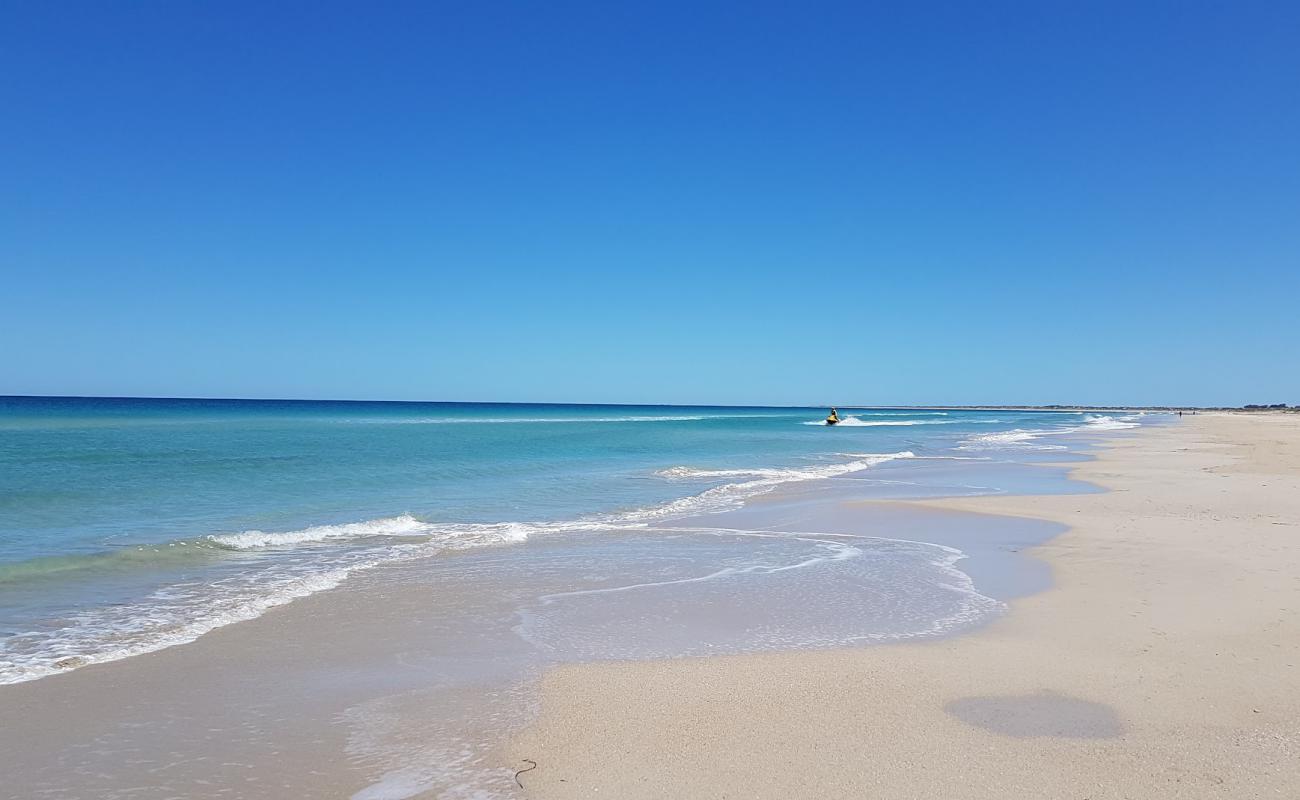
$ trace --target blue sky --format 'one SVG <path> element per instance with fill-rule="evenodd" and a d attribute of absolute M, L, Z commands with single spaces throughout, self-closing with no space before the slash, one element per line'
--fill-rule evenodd
<path fill-rule="evenodd" d="M 1300 403 L 1300 5 L 1293 3 L 915 3 L 43 3 L 0 1 L 0 393 L 693 403 Z"/>

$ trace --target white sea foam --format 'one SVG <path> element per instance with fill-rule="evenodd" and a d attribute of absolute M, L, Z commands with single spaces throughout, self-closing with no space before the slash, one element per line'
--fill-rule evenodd
<path fill-rule="evenodd" d="M 771 468 L 701 469 L 679 466 L 657 471 L 658 476 L 673 479 L 704 479 L 734 477 L 789 482 L 812 480 L 833 477 L 864 469 L 887 461 L 916 457 L 910 450 L 893 453 L 874 453 L 840 454 L 853 460 L 846 462 L 799 468 L 775 469 Z"/>
<path fill-rule="evenodd" d="M 958 445 L 959 450 L 992 450 L 1015 449 L 1038 450 L 1067 450 L 1065 445 L 1038 443 L 1034 441 L 1041 437 L 1071 432 L 1073 429 L 1058 430 L 1036 429 L 1013 429 L 1013 430 L 973 436 Z"/>
<path fill-rule="evenodd" d="M 909 414 L 854 414 L 842 416 L 836 427 L 903 427 L 933 425 L 990 424 L 1001 423 L 1000 419 L 993 418 L 983 419 L 944 419 L 940 420 L 930 419 L 862 419 L 863 416 L 897 417 L 924 416 L 947 416 L 946 412 L 936 412 L 932 414 L 913 415 Z M 825 426 L 825 418 L 813 420 L 801 421 L 800 424 L 812 426 Z"/>
<path fill-rule="evenodd" d="M 1066 445 L 1053 444 L 1036 441 L 1044 437 L 1128 429 L 1139 427 L 1138 415 L 1128 415 L 1117 418 L 1106 415 L 1091 414 L 1086 416 L 1083 425 L 1044 429 L 1017 429 L 973 436 L 962 442 L 957 448 L 964 450 L 993 450 L 1008 449 L 1060 451 L 1068 449 Z"/>
<path fill-rule="evenodd" d="M 931 455 L 927 456 L 911 456 L 918 460 L 946 460 L 969 461 L 988 461 L 992 459 L 987 456 L 964 456 Z M 873 454 L 842 453 L 837 453 L 836 455 L 849 458 L 859 458 L 869 456 Z"/>
<path fill-rule="evenodd" d="M 327 542 L 336 539 L 354 539 L 370 537 L 410 536 L 426 534 L 432 530 L 432 526 L 409 515 L 402 515 L 397 517 L 344 524 L 315 526 L 295 531 L 270 533 L 257 530 L 244 531 L 240 533 L 211 535 L 207 537 L 209 541 L 231 549 L 246 550 L 280 547 Z"/>
<path fill-rule="evenodd" d="M 215 586 L 184 584 L 160 589 L 142 603 L 103 607 L 76 614 L 55 632 L 21 632 L 6 639 L 0 652 L 0 684 L 23 682 L 92 664 L 114 661 L 194 641 L 204 634 L 221 627 L 259 617 L 269 609 L 338 586 L 353 572 L 373 567 L 392 558 L 356 558 L 327 570 L 294 571 L 258 576 L 258 580 L 226 580 Z"/>
<path fill-rule="evenodd" d="M 208 536 L 209 540 L 231 550 L 287 549 L 325 544 L 356 544 L 373 539 L 379 542 L 386 538 L 418 538 L 449 548 L 459 549 L 521 542 L 534 533 L 588 530 L 606 526 L 597 518 L 550 522 L 444 523 L 422 521 L 410 515 L 340 525 L 320 526 L 280 533 L 268 533 L 256 531 Z"/>
<path fill-rule="evenodd" d="M 325 543 L 394 537 L 426 537 L 444 546 L 460 548 L 518 542 L 539 534 L 636 527 L 667 518 L 726 510 L 784 483 L 826 479 L 862 470 L 887 461 L 915 457 L 911 451 L 881 454 L 867 453 L 854 454 L 849 461 L 808 467 L 774 468 L 704 469 L 679 466 L 658 471 L 657 476 L 678 480 L 742 479 L 655 506 L 557 521 L 514 521 L 494 523 L 451 523 L 424 521 L 410 515 L 337 525 L 316 526 L 294 531 L 272 533 L 256 531 L 208 536 L 208 540 L 230 549 L 251 550 L 319 545 Z"/>
<path fill-rule="evenodd" d="M 793 539 L 816 542 L 826 554 L 811 557 L 795 563 L 775 565 L 753 564 L 742 566 L 728 566 L 707 574 L 667 580 L 635 583 L 592 589 L 576 590 L 539 596 L 537 601 L 543 605 L 570 598 L 593 595 L 621 593 L 667 586 L 707 582 L 725 578 L 750 574 L 769 575 L 811 567 L 830 561 L 840 561 L 861 556 L 863 551 L 859 548 L 839 541 L 818 541 L 807 537 L 789 536 Z M 723 530 L 719 529 L 688 529 L 698 533 L 702 530 Z M 760 535 L 755 533 L 743 532 L 739 535 Z"/>
<path fill-rule="evenodd" d="M 1004 606 L 976 590 L 970 576 L 953 566 L 966 555 L 953 548 L 924 542 L 846 534 L 703 527 L 659 527 L 655 530 L 771 539 L 776 549 L 765 546 L 740 563 L 727 557 L 694 574 L 691 566 L 647 580 L 635 580 L 545 595 L 521 612 L 520 636 L 559 658 L 652 658 L 840 646 L 866 641 L 890 641 L 938 635 L 977 623 Z M 717 609 L 746 609 L 747 627 L 738 636 L 702 627 L 709 635 L 681 637 L 704 615 L 698 608 Z M 659 593 L 667 586 L 678 592 L 671 601 Z M 812 546 L 801 552 L 789 546 L 797 542 Z M 640 618 L 645 624 L 627 624 Z"/>
<path fill-rule="evenodd" d="M 1140 423 L 1136 422 L 1137 415 L 1128 415 L 1117 418 L 1105 415 L 1089 415 L 1086 419 L 1086 424 L 1090 430 L 1119 430 L 1139 427 Z"/>
<path fill-rule="evenodd" d="M 840 420 L 839 425 L 846 427 L 902 427 L 937 424 L 949 424 L 951 420 L 864 420 L 855 416 L 848 416 Z M 805 424 L 819 424 L 815 422 Z"/>

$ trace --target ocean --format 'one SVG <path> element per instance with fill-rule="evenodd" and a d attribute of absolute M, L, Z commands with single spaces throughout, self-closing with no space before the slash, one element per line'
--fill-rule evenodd
<path fill-rule="evenodd" d="M 750 501 L 814 491 L 887 498 L 1012 491 L 1072 491 L 1063 475 L 1027 468 L 1037 462 L 1069 460 L 1096 435 L 1158 421 L 1139 415 L 907 409 L 841 409 L 843 424 L 825 427 L 826 408 L 125 399 L 0 397 L 0 683 L 17 683 L 189 642 L 210 631 L 257 617 L 271 609 L 347 583 L 359 574 L 403 576 L 458 557 L 525 581 L 554 562 L 587 565 L 552 573 L 545 592 L 520 608 L 510 633 L 562 659 L 648 657 L 839 644 L 941 633 L 994 611 L 973 583 L 954 595 L 962 548 L 881 534 L 870 543 L 801 538 L 798 531 L 736 527 Z M 721 593 L 734 599 L 767 592 L 768 577 L 820 564 L 837 565 L 835 576 L 792 600 L 812 608 L 834 594 L 859 609 L 851 626 L 829 612 L 814 619 L 769 621 L 702 636 L 686 623 L 656 632 L 607 615 L 639 587 L 667 591 L 687 610 Z"/>

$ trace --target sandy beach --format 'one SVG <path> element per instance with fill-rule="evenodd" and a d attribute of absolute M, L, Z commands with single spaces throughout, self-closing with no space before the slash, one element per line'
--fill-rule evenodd
<path fill-rule="evenodd" d="M 1014 601 L 1005 616 L 973 634 L 929 642 L 829 651 L 558 667 L 544 675 L 539 720 L 511 743 L 502 759 L 533 769 L 519 776 L 529 797 L 587 797 L 1176 798 L 1300 797 L 1300 416 L 1205 414 L 1112 442 L 1073 475 L 1111 490 L 1103 494 L 985 497 L 921 501 L 924 506 L 987 514 L 1026 516 L 1067 523 L 1071 529 L 1032 552 L 1052 567 L 1054 588 Z"/>
<path fill-rule="evenodd" d="M 362 571 L 338 588 L 309 596 L 181 645 L 0 688 L 0 798 L 355 797 L 358 800 L 414 797 L 1294 798 L 1300 785 L 1300 418 L 1294 415 L 1202 415 L 1078 440 L 1098 453 L 1095 461 L 1072 450 L 1015 451 L 1041 454 L 1030 464 L 996 457 L 896 460 L 828 481 L 795 482 L 733 510 L 676 521 L 649 535 L 611 532 L 539 536 L 515 548 L 484 547 Z M 757 543 L 810 548 L 824 563 L 845 565 L 756 582 L 717 583 L 694 578 L 711 559 L 737 559 Z M 657 646 L 672 652 L 751 652 L 740 648 L 755 629 L 804 638 L 775 639 L 756 647 L 765 653 L 651 660 Z M 921 609 L 924 614 L 957 614 L 950 629 L 899 628 L 894 615 Z M 817 650 L 815 635 L 834 641 L 880 642 L 857 634 L 915 630 L 909 639 Z M 824 555 L 865 537 L 895 549 L 825 562 Z M 952 497 L 965 483 L 1022 486 L 1025 493 Z M 933 572 L 936 547 L 959 548 L 961 571 Z M 641 594 L 625 587 L 686 577 L 665 592 Z M 979 601 L 973 622 L 939 600 Z M 793 563 L 804 550 L 771 550 L 763 558 Z M 548 598 L 606 586 L 553 605 Z M 919 499 L 898 499 L 899 477 Z"/>

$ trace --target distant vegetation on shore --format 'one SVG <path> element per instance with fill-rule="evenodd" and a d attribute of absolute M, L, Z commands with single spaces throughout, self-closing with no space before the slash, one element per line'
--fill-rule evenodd
<path fill-rule="evenodd" d="M 1098 412 L 1113 411 L 1146 412 L 1231 411 L 1270 412 L 1277 411 L 1300 413 L 1300 404 L 1290 406 L 1284 403 L 1276 404 L 1249 404 L 1237 407 L 1227 406 L 1214 407 L 1198 406 L 1088 406 L 1053 404 L 1048 405 L 998 406 L 940 406 L 928 407 L 914 406 L 898 408 L 933 408 L 961 410 L 1029 410 L 1075 412 Z"/>

